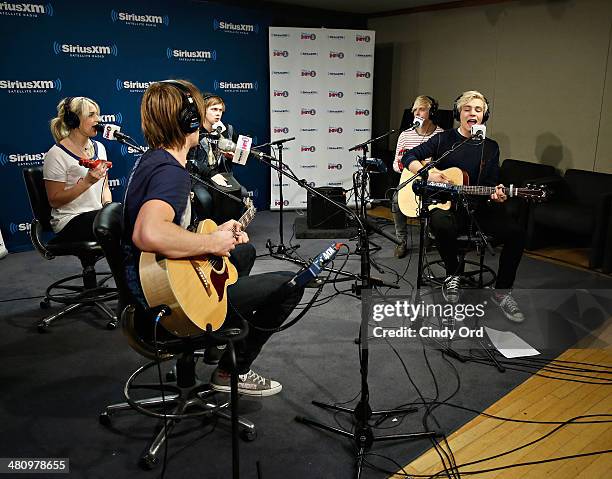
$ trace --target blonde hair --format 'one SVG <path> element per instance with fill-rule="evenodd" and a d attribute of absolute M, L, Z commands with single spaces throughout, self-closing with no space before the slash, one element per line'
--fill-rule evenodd
<path fill-rule="evenodd" d="M 79 119 L 89 114 L 90 105 L 94 107 L 98 115 L 100 114 L 100 107 L 95 101 L 89 98 L 80 96 L 81 97 L 68 97 L 61 100 L 57 106 L 57 116 L 50 120 L 50 129 L 55 141 L 59 143 L 60 141 L 69 136 L 71 129 L 66 123 L 66 108 L 79 117 Z"/>
<path fill-rule="evenodd" d="M 223 99 L 219 96 L 215 95 L 207 94 L 204 99 L 204 105 L 205 113 L 208 108 L 212 106 L 217 104 L 221 104 L 223 109 L 222 111 L 225 112 L 226 107 Z M 206 117 L 204 115 L 202 118 Z"/>
<path fill-rule="evenodd" d="M 487 113 L 489 107 L 488 102 L 484 95 L 478 91 L 474 90 L 470 90 L 462 93 L 457 99 L 455 103 L 456 109 L 460 112 L 464 105 L 475 99 L 478 99 L 482 101 L 484 105 L 483 110 L 483 114 Z"/>
<path fill-rule="evenodd" d="M 185 80 L 172 80 L 167 82 L 157 82 L 150 85 L 144 93 L 141 104 L 141 127 L 145 138 L 150 148 L 182 148 L 186 143 L 188 134 L 182 131 L 179 122 L 179 116 L 183 103 L 183 94 L 172 82 L 179 83 L 188 89 L 193 98 L 200 112 L 204 102 L 198 89 L 191 83 Z"/>
<path fill-rule="evenodd" d="M 427 96 L 423 95 L 420 95 L 415 98 L 412 108 L 412 113 L 414 113 L 419 106 L 424 106 L 428 108 L 429 111 L 433 105 L 431 98 Z"/>

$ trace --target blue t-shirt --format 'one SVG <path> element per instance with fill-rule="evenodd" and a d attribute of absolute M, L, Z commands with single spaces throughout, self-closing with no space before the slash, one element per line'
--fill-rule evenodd
<path fill-rule="evenodd" d="M 189 201 L 191 184 L 188 172 L 171 154 L 162 149 L 155 149 L 145 152 L 135 165 L 130 177 L 124 202 L 124 222 L 122 247 L 126 269 L 126 279 L 131 292 L 135 300 L 145 308 L 146 304 L 140 284 L 138 269 L 138 264 L 141 251 L 132 242 L 133 229 L 140 209 L 148 200 L 161 200 L 173 207 L 174 213 L 173 223 L 185 227 L 189 224 L 191 210 Z"/>

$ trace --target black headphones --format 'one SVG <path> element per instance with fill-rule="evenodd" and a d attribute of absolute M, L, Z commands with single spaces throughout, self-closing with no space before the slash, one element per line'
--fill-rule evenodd
<path fill-rule="evenodd" d="M 429 119 L 433 122 L 435 123 L 436 115 L 438 111 L 439 107 L 439 105 L 436 99 L 430 96 L 425 96 L 430 102 L 429 115 Z"/>
<path fill-rule="evenodd" d="M 187 87 L 176 81 L 170 80 L 165 80 L 160 82 L 170 84 L 180 91 L 183 100 L 180 112 L 178 118 L 179 125 L 183 133 L 188 134 L 195 132 L 200 128 L 201 122 L 201 118 L 196 103 Z"/>
<path fill-rule="evenodd" d="M 456 121 L 460 122 L 460 112 L 458 108 L 457 103 L 464 94 L 460 94 L 455 100 L 453 104 L 453 117 Z M 486 107 L 483 116 L 482 123 L 486 123 L 490 116 L 491 110 L 489 103 L 486 97 L 483 96 Z"/>
<path fill-rule="evenodd" d="M 79 116 L 70 109 L 70 107 L 73 97 L 68 97 L 64 100 L 63 109 L 63 119 L 64 123 L 70 130 L 78 128 L 80 125 L 80 120 Z"/>

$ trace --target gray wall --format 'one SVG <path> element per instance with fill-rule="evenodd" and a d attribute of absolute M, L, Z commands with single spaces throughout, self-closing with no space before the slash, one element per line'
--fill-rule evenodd
<path fill-rule="evenodd" d="M 553 165 L 561 169 L 574 168 L 612 173 L 612 52 L 610 48 L 612 31 L 612 2 L 608 0 L 517 0 L 517 1 L 478 7 L 461 8 L 370 19 L 368 27 L 376 31 L 376 42 L 394 46 L 394 66 L 391 84 L 391 126 L 399 126 L 403 109 L 410 106 L 416 94 L 427 94 L 438 98 L 441 108 L 452 108 L 452 102 L 461 91 L 478 88 L 489 99 L 493 113 L 488 124 L 488 134 L 499 142 L 502 158 L 513 158 Z"/>

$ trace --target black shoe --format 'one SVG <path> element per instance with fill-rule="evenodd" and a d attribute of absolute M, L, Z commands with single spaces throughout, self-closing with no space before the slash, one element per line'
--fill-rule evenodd
<path fill-rule="evenodd" d="M 206 348 L 204 355 L 203 362 L 206 364 L 213 365 L 217 365 L 220 359 L 224 353 L 226 348 L 225 344 L 221 345 L 213 346 Z"/>
<path fill-rule="evenodd" d="M 395 251 L 395 257 L 399 258 L 399 259 L 403 258 L 407 255 L 408 251 L 408 249 L 407 244 L 404 242 L 396 246 Z"/>

